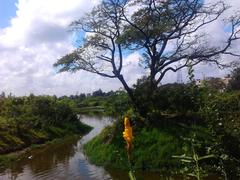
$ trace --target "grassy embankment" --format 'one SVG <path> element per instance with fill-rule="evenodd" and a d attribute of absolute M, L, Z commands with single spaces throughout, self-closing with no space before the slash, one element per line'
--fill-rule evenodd
<path fill-rule="evenodd" d="M 139 118 L 133 115 L 132 120 L 134 123 L 133 129 L 134 133 L 134 148 L 132 153 L 133 169 L 138 170 L 142 170 L 163 172 L 172 174 L 177 173 L 187 174 L 196 172 L 195 162 L 188 163 L 172 157 L 174 155 L 185 155 L 190 157 L 194 157 L 193 148 L 199 158 L 209 155 L 214 157 L 204 159 L 199 161 L 198 163 L 202 175 L 210 173 L 216 173 L 229 178 L 238 178 L 240 170 L 239 162 L 240 152 L 239 138 L 240 132 L 240 119 L 239 92 L 229 92 L 224 93 L 216 92 L 209 92 L 199 91 L 197 94 L 198 101 L 194 101 L 198 106 L 197 110 L 193 113 L 195 117 L 189 117 L 185 114 L 178 119 L 171 117 L 167 119 L 160 116 L 157 120 L 157 114 L 153 114 L 155 124 L 145 124 L 144 126 L 138 125 Z M 123 118 L 111 126 L 103 130 L 102 133 L 86 144 L 84 148 L 88 156 L 90 161 L 98 165 L 109 166 L 124 169 L 129 169 L 125 146 L 125 143 L 122 137 L 123 125 Z M 172 95 L 169 104 L 174 107 L 174 99 Z M 177 101 L 178 105 L 182 101 Z"/>
<path fill-rule="evenodd" d="M 192 137 L 194 133 L 197 134 L 198 138 L 206 141 L 210 141 L 210 138 L 204 128 L 198 127 L 190 127 L 186 128 L 185 126 L 177 125 L 176 124 L 171 127 L 167 125 L 164 127 L 158 127 L 134 128 L 134 147 L 132 152 L 132 156 L 133 168 L 136 170 L 144 170 L 157 172 L 170 173 L 177 173 L 182 167 L 183 169 L 183 164 L 178 160 L 172 157 L 174 155 L 178 155 L 187 154 L 190 150 L 190 143 L 184 141 L 184 137 Z M 100 165 L 118 168 L 126 170 L 129 169 L 128 161 L 125 147 L 126 145 L 124 141 L 122 136 L 123 126 L 117 123 L 112 126 L 106 128 L 96 137 L 84 146 L 84 148 L 91 162 Z"/>
<path fill-rule="evenodd" d="M 71 107 L 67 104 L 58 100 L 54 97 L 42 97 L 30 96 L 28 97 L 21 97 L 17 98 L 13 97 L 5 98 L 0 100 L 0 167 L 2 168 L 8 165 L 12 161 L 16 159 L 19 153 L 10 153 L 13 152 L 18 151 L 31 146 L 35 146 L 35 144 L 42 144 L 60 138 L 77 134 L 82 135 L 88 132 L 92 128 L 80 122 L 77 116 Z"/>
<path fill-rule="evenodd" d="M 79 114 L 91 114 L 89 115 L 94 114 L 103 114 L 104 116 L 105 112 L 105 108 L 101 106 L 89 106 L 85 107 L 75 108 L 75 112 L 77 112 Z"/>
<path fill-rule="evenodd" d="M 0 133 L 0 144 L 1 148 L 0 163 L 0 168 L 4 168 L 6 167 L 12 162 L 19 158 L 20 155 L 27 150 L 33 148 L 40 147 L 43 145 L 60 141 L 66 137 L 76 135 L 80 136 L 90 131 L 91 127 L 81 123 L 69 126 L 59 128 L 59 127 L 50 126 L 48 129 L 42 130 L 35 130 L 31 129 L 27 130 L 24 130 L 24 138 L 23 136 L 19 137 L 17 134 L 13 134 L 11 133 L 11 129 L 6 129 Z"/>

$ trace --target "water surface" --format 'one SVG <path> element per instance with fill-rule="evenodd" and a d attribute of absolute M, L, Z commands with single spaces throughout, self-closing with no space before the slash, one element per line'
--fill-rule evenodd
<path fill-rule="evenodd" d="M 109 173 L 101 167 L 98 167 L 88 162 L 87 158 L 84 154 L 82 148 L 84 143 L 88 141 L 98 134 L 104 127 L 112 123 L 113 119 L 109 117 L 91 116 L 81 116 L 80 118 L 82 122 L 83 122 L 95 128 L 91 132 L 81 138 L 77 137 L 67 138 L 63 141 L 61 143 L 51 144 L 38 149 L 34 149 L 27 152 L 22 155 L 21 160 L 13 163 L 11 167 L 3 172 L 0 172 L 0 180 L 34 180 L 32 179 L 41 180 L 73 180 L 77 179 L 90 180 L 100 179 L 104 180 L 107 179 L 111 179 Z"/>
<path fill-rule="evenodd" d="M 0 170 L 0 180 L 107 180 L 111 179 L 118 180 L 129 180 L 127 171 L 122 171 L 118 169 L 113 169 L 109 168 L 106 170 L 102 167 L 95 166 L 89 162 L 87 158 L 83 152 L 83 145 L 94 137 L 101 132 L 102 129 L 113 122 L 113 119 L 109 117 L 93 116 L 80 116 L 80 120 L 85 123 L 93 127 L 93 130 L 86 135 L 82 137 L 69 137 L 58 143 L 46 145 L 37 149 L 32 149 L 21 155 L 21 159 L 13 163 L 10 168 L 1 172 Z M 184 177 L 178 176 L 167 178 L 169 177 L 164 177 L 157 173 L 141 172 L 136 173 L 138 180 L 162 180 L 169 179 L 180 180 Z M 209 177 L 205 180 L 216 180 L 220 178 L 213 176 Z"/>

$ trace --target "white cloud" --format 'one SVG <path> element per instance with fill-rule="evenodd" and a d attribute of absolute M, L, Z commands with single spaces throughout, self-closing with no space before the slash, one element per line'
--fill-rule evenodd
<path fill-rule="evenodd" d="M 0 91 L 11 92 L 16 95 L 26 95 L 30 93 L 39 94 L 55 94 L 60 95 L 69 94 L 73 94 L 77 92 L 91 92 L 99 88 L 101 88 L 106 91 L 113 89 L 118 89 L 121 85 L 118 80 L 99 77 L 99 76 L 84 72 L 78 72 L 74 74 L 68 73 L 57 74 L 52 65 L 59 57 L 69 52 L 74 48 L 72 44 L 72 35 L 69 31 L 68 25 L 74 20 L 79 19 L 83 14 L 91 9 L 96 4 L 101 0 L 91 0 L 87 1 L 83 0 L 19 0 L 17 4 L 17 9 L 16 16 L 11 20 L 11 24 L 8 28 L 0 29 Z M 145 71 L 138 66 L 138 61 L 140 57 L 139 53 L 135 52 L 127 57 L 124 65 L 124 69 L 123 73 L 130 84 L 133 84 L 137 78 L 141 77 Z M 221 28 L 221 24 L 217 23 L 208 27 L 217 41 L 222 38 L 224 33 Z M 175 81 L 175 74 L 168 73 L 163 82 Z M 225 0 L 230 3 L 236 8 L 240 8 L 240 1 L 236 0 Z M 210 70 L 202 67 L 195 71 L 199 74 Z"/>
<path fill-rule="evenodd" d="M 68 25 L 74 20 L 80 17 L 85 12 L 91 9 L 96 2 L 97 1 L 90 1 L 87 3 L 83 3 L 86 1 L 72 0 L 60 0 L 62 1 L 52 0 L 48 1 L 44 0 L 19 0 L 17 4 L 17 16 L 11 20 L 11 26 L 0 30 L 0 84 L 1 90 L 18 95 L 23 95 L 31 93 L 42 94 L 65 94 L 64 89 L 66 83 L 73 79 L 70 74 L 63 76 L 64 82 L 61 87 L 55 82 L 61 80 L 62 76 L 58 75 L 52 65 L 56 60 L 58 58 L 73 49 L 71 42 L 71 35 L 68 31 Z M 75 91 L 81 91 L 81 85 L 72 89 L 69 83 L 67 93 L 72 93 Z"/>
<path fill-rule="evenodd" d="M 72 44 L 73 34 L 69 32 L 69 25 L 72 21 L 80 18 L 84 13 L 89 11 L 93 6 L 100 2 L 97 0 L 91 0 L 87 2 L 83 0 L 18 0 L 16 16 L 11 21 L 11 26 L 4 29 L 0 29 L 0 91 L 11 92 L 16 95 L 26 95 L 30 93 L 39 94 L 58 94 L 56 95 L 72 94 L 79 92 L 88 93 L 100 88 L 106 91 L 113 89 L 118 89 L 122 85 L 115 79 L 108 79 L 84 72 L 78 72 L 73 74 L 69 73 L 64 73 L 58 74 L 52 65 L 60 57 L 71 51 L 74 48 Z M 126 67 L 125 74 L 131 73 L 130 77 L 127 74 L 127 80 L 132 84 L 140 74 L 136 63 L 138 60 L 139 55 L 135 53 L 127 57 L 126 61 L 131 63 L 131 60 L 136 59 L 133 65 L 125 64 Z"/>
<path fill-rule="evenodd" d="M 237 10 L 239 13 L 240 7 L 240 1 L 238 0 L 224 0 L 223 2 L 230 7 L 230 8 L 226 10 L 218 20 L 205 26 L 200 31 L 207 34 L 205 42 L 209 45 L 216 46 L 223 45 L 227 42 L 227 38 L 230 32 L 229 32 L 225 29 L 226 25 L 226 21 L 225 23 L 224 20 L 232 16 L 237 15 Z M 202 79 L 205 77 L 222 77 L 230 73 L 231 69 L 223 69 L 225 70 L 219 69 L 216 65 L 203 63 L 194 67 L 194 74 L 196 79 Z M 172 74 L 174 73 L 168 72 L 170 73 L 167 73 L 162 82 L 165 83 L 172 82 L 176 82 L 177 80 L 177 73 Z M 227 63 L 237 60 L 239 61 L 239 58 L 227 55 L 223 55 L 225 56 L 222 56 L 222 62 Z M 240 48 L 240 41 L 239 41 L 232 43 L 232 52 L 234 52 L 238 55 Z M 186 69 L 182 69 L 182 78 L 184 82 L 188 81 L 187 69 L 185 68 Z M 204 2 L 213 4 L 215 3 L 220 1 L 218 0 L 207 0 Z"/>

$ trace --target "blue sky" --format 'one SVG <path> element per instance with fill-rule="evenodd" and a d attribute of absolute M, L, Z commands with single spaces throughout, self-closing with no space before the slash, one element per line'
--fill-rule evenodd
<path fill-rule="evenodd" d="M 57 59 L 68 53 L 72 52 L 78 45 L 72 41 L 83 38 L 83 34 L 71 34 L 69 24 L 73 21 L 82 17 L 84 13 L 91 11 L 92 7 L 101 1 L 99 0 L 8 0 L 0 0 L 0 93 L 4 90 L 7 94 L 11 93 L 18 96 L 25 95 L 32 93 L 37 94 L 47 94 L 51 95 L 56 94 L 57 96 L 75 94 L 76 92 L 83 93 L 87 93 L 100 89 L 106 91 L 119 89 L 122 85 L 118 81 L 94 75 L 86 72 L 68 73 L 57 73 L 53 66 Z M 140 52 L 127 52 L 123 67 L 123 74 L 129 84 L 135 83 L 137 78 L 141 77 L 144 71 L 143 68 L 139 67 L 138 63 L 141 58 Z M 227 29 L 223 30 L 222 22 L 218 21 L 207 28 L 208 33 L 214 37 L 208 43 L 221 43 L 226 36 Z M 202 78 L 203 74 L 207 76 L 214 76 L 223 77 L 227 72 L 204 65 L 195 68 L 195 78 Z M 233 6 L 236 10 L 240 10 L 240 0 L 225 0 L 223 1 Z M 164 82 L 176 82 L 176 73 L 168 73 L 164 79 Z M 236 46 L 236 50 L 240 50 L 240 42 Z M 231 9 L 226 15 L 232 14 L 234 11 Z M 217 0 L 205 0 L 209 2 L 219 1 Z M 183 70 L 183 79 L 186 77 Z"/>
<path fill-rule="evenodd" d="M 64 73 L 56 74 L 56 70 L 53 66 L 57 59 L 75 49 L 77 45 L 72 41 L 78 39 L 69 30 L 69 24 L 73 21 L 80 18 L 84 13 L 89 12 L 92 8 L 99 0 L 74 0 L 0 0 L 0 92 L 11 93 L 17 96 L 26 95 L 33 93 L 37 95 L 41 94 L 58 95 L 58 96 L 78 93 L 88 93 L 96 90 L 100 88 L 105 91 L 113 89 L 117 89 L 122 86 L 116 81 L 112 81 L 109 79 L 105 79 L 89 73 L 84 72 L 70 73 Z M 131 58 L 137 56 L 132 54 Z"/>
<path fill-rule="evenodd" d="M 0 28 L 2 28 L 6 27 L 10 25 L 10 21 L 15 15 L 16 17 L 16 12 L 17 8 L 16 7 L 16 2 L 18 1 L 14 0 L 0 0 Z"/>

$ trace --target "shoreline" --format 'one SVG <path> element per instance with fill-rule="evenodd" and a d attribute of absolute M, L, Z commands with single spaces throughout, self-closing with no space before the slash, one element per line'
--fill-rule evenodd
<path fill-rule="evenodd" d="M 53 144 L 61 143 L 65 141 L 69 138 L 81 138 L 85 135 L 89 133 L 91 131 L 92 127 L 88 126 L 89 125 L 84 124 L 85 129 L 84 132 L 75 133 L 69 134 L 64 135 L 61 139 L 61 137 L 53 138 L 54 139 L 44 141 L 41 143 L 30 144 L 30 145 L 21 149 L 14 151 L 13 151 L 6 153 L 0 154 L 0 171 L 2 171 L 6 169 L 10 166 L 13 161 L 18 161 L 22 159 L 21 156 L 29 151 L 33 150 L 34 149 L 44 148 L 46 146 Z"/>

